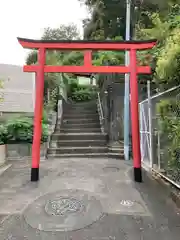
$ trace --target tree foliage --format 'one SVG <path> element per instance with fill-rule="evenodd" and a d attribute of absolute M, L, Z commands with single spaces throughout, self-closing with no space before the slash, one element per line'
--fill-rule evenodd
<path fill-rule="evenodd" d="M 175 85 L 180 85 L 180 29 L 179 31 L 180 23 L 180 4 L 175 4 L 171 1 L 169 1 L 169 7 L 166 11 L 165 10 L 166 14 L 156 12 L 152 14 L 146 11 L 146 14 L 150 20 L 152 24 L 152 26 L 148 28 L 144 28 L 141 24 L 137 26 L 137 39 L 144 39 L 157 38 L 158 42 L 157 46 L 151 51 L 147 51 L 146 54 L 151 54 L 152 56 L 151 60 L 153 59 L 154 74 L 154 78 L 161 89 L 165 89 Z"/>
<path fill-rule="evenodd" d="M 41 39 L 44 40 L 72 40 L 79 39 L 80 37 L 77 27 L 72 23 L 73 24 L 63 25 L 63 24 L 58 27 L 60 28 L 45 28 Z M 58 93 L 58 89 L 60 86 L 64 87 L 64 81 L 63 83 L 64 78 L 61 73 L 47 73 L 45 74 L 45 78 L 44 101 L 46 102 L 50 100 L 55 104 L 56 100 L 56 96 Z M 52 51 L 52 50 L 46 52 L 46 64 L 49 65 L 62 65 L 64 60 L 69 54 L 69 52 Z M 31 51 L 27 57 L 26 62 L 29 65 L 38 63 L 37 62 L 37 51 L 33 50 L 34 51 Z"/>
<path fill-rule="evenodd" d="M 98 38 L 103 39 L 112 38 L 120 35 L 125 39 L 125 29 L 126 7 L 126 0 L 78 0 L 85 4 L 88 8 L 90 13 L 90 18 L 84 20 L 84 39 L 94 39 Z M 133 36 L 133 31 L 136 20 L 140 18 L 142 23 L 147 27 L 151 25 L 150 21 L 146 14 L 143 13 L 146 11 L 152 13 L 158 10 L 164 10 L 168 8 L 167 0 L 135 0 L 131 2 L 131 32 Z M 135 7 L 139 9 L 138 11 L 135 11 Z"/>
<path fill-rule="evenodd" d="M 159 91 L 163 91 L 176 85 L 180 85 L 180 13 L 180 0 L 169 0 L 165 2 L 164 7 L 161 11 L 157 10 L 153 12 L 147 11 L 143 13 L 149 20 L 149 26 L 142 23 L 141 18 L 136 27 L 136 35 L 137 39 L 146 39 L 155 38 L 159 41 L 157 45 L 152 51 L 145 51 L 144 55 L 139 56 L 141 63 L 152 64 L 153 70 L 153 78 Z M 158 129 L 158 133 L 161 139 L 163 148 L 160 150 L 163 157 L 163 162 L 166 173 L 171 179 L 175 180 L 179 179 L 180 169 L 180 150 L 179 146 L 180 136 L 179 108 L 180 106 L 178 96 L 176 99 L 174 95 L 173 96 L 161 99 L 161 101 L 156 103 L 156 118 Z M 149 54 L 153 57 L 146 59 Z"/>
<path fill-rule="evenodd" d="M 29 65 L 36 64 L 37 62 L 37 52 L 38 51 L 35 50 L 31 51 L 28 55 L 26 59 L 26 64 Z"/>
<path fill-rule="evenodd" d="M 91 13 L 91 17 L 90 19 L 86 19 L 86 21 L 84 25 L 84 38 L 87 39 L 103 39 L 112 38 L 120 35 L 123 36 L 124 30 L 125 25 L 121 22 L 125 20 L 125 7 L 123 2 L 119 0 L 91 0 L 84 1 L 84 2 L 88 7 L 89 8 Z"/>
<path fill-rule="evenodd" d="M 80 39 L 80 35 L 78 29 L 77 31 L 77 26 L 73 23 L 66 25 L 63 24 L 61 25 L 57 28 L 49 28 L 51 27 L 45 28 L 42 38 L 42 40 L 75 40 Z"/>
<path fill-rule="evenodd" d="M 44 40 L 75 40 L 80 39 L 79 31 L 78 30 L 76 26 L 72 22 L 71 24 L 65 25 L 63 24 L 61 25 L 57 28 L 49 28 L 49 27 L 44 29 L 44 32 L 41 39 Z M 54 51 L 48 51 L 47 58 L 48 64 L 52 65 L 53 64 L 57 64 L 57 62 L 62 62 L 64 55 L 65 54 L 59 51 L 58 52 Z M 27 57 L 26 62 L 29 65 L 38 63 L 37 62 L 37 51 L 33 50 L 35 51 L 31 51 Z"/>

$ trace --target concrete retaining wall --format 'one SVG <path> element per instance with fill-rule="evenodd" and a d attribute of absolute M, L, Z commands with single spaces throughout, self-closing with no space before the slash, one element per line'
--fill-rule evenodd
<path fill-rule="evenodd" d="M 7 144 L 6 147 L 6 160 L 24 160 L 30 158 L 31 158 L 32 148 L 32 144 L 24 143 L 21 143 L 17 144 Z M 41 159 L 45 159 L 46 155 L 47 143 L 43 143 L 41 146 L 41 154 L 40 152 Z"/>
<path fill-rule="evenodd" d="M 23 160 L 29 158 L 31 158 L 32 148 L 32 144 L 24 143 L 21 143 L 17 144 L 7 144 L 6 147 L 6 160 Z M 60 120 L 61 120 L 63 111 L 63 100 L 59 100 L 58 103 L 58 112 L 51 112 L 49 115 L 49 135 L 48 140 L 47 142 L 42 144 L 41 147 L 41 160 L 42 160 L 46 159 L 47 151 L 48 148 L 51 140 L 51 137 L 54 132 L 56 125 L 57 119 Z"/>

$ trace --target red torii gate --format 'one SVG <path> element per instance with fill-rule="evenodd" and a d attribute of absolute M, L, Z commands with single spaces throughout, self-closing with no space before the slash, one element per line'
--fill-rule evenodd
<path fill-rule="evenodd" d="M 38 65 L 25 65 L 23 68 L 25 72 L 36 72 L 36 99 L 35 103 L 34 126 L 32 153 L 31 181 L 39 181 L 40 146 L 42 128 L 41 124 L 43 103 L 44 83 L 44 73 L 50 72 L 73 73 L 112 73 L 110 72 L 119 73 L 130 73 L 131 114 L 132 130 L 132 144 L 133 154 L 134 176 L 134 180 L 137 182 L 142 182 L 141 165 L 140 140 L 139 125 L 138 93 L 138 86 L 137 75 L 142 73 L 146 74 L 150 74 L 151 70 L 149 66 L 137 66 L 137 62 L 136 51 L 139 50 L 152 49 L 156 44 L 156 40 L 140 41 L 85 41 L 83 40 L 73 41 L 37 40 L 18 38 L 19 43 L 21 44 L 23 48 L 34 49 L 38 50 Z M 46 54 L 46 49 L 51 50 L 79 50 L 84 51 L 84 66 L 49 66 L 45 64 Z M 128 50 L 130 51 L 130 66 L 92 66 L 92 50 Z"/>

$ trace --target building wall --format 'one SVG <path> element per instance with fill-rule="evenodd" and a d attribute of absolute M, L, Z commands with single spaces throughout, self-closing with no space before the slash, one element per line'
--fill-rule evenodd
<path fill-rule="evenodd" d="M 20 66 L 11 65 L 5 64 L 0 64 L 0 80 L 1 80 L 3 84 L 3 88 L 0 88 L 0 92 L 2 99 L 0 102 L 0 112 L 33 112 L 34 110 L 35 87 L 35 74 L 33 73 L 27 73 L 23 72 L 23 68 Z"/>

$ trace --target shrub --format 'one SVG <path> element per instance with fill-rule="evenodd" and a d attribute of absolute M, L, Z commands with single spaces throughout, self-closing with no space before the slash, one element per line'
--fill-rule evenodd
<path fill-rule="evenodd" d="M 67 91 L 68 97 L 72 97 L 70 96 L 75 92 L 78 87 L 78 85 L 77 81 L 73 81 L 69 84 L 68 89 L 68 93 Z"/>
<path fill-rule="evenodd" d="M 43 123 L 42 126 L 42 133 L 41 142 L 44 143 L 42 142 L 47 142 L 48 140 L 48 136 L 49 134 L 48 129 L 48 125 Z"/>
<path fill-rule="evenodd" d="M 72 100 L 76 102 L 90 101 L 91 100 L 95 98 L 95 93 L 93 91 L 89 91 L 89 89 L 83 89 L 85 90 L 80 90 L 73 93 L 71 97 Z"/>
<path fill-rule="evenodd" d="M 74 84 L 72 89 L 73 89 L 71 93 L 70 97 L 73 101 L 78 102 L 88 101 L 94 99 L 96 96 L 96 87 L 89 85 L 82 85 L 76 84 L 76 85 Z"/>
<path fill-rule="evenodd" d="M 16 142 L 27 142 L 31 143 L 32 141 L 33 131 L 32 133 L 33 125 L 33 119 L 27 118 L 16 118 L 18 119 L 13 119 L 8 121 L 6 125 L 7 127 L 8 133 L 10 134 L 11 138 L 10 140 Z"/>
<path fill-rule="evenodd" d="M 167 174 L 171 174 L 171 176 L 174 179 L 178 177 L 180 173 L 180 144 L 179 146 L 180 138 L 180 124 L 179 117 L 177 109 L 179 109 L 179 101 L 177 101 L 173 99 L 169 99 L 167 100 L 163 100 L 159 103 L 157 105 L 157 112 L 159 113 L 158 122 L 158 127 L 161 139 L 162 139 L 163 143 L 163 160 L 166 165 L 166 170 Z"/>
<path fill-rule="evenodd" d="M 0 145 L 3 145 L 7 143 L 8 142 L 8 138 L 9 140 L 11 136 L 9 136 L 7 128 L 5 125 L 0 125 Z"/>
<path fill-rule="evenodd" d="M 48 113 L 53 111 L 54 107 L 54 102 L 52 101 L 50 101 L 44 105 L 44 109 L 43 116 L 48 114 Z M 44 114 L 44 112 L 45 112 L 45 113 Z"/>
<path fill-rule="evenodd" d="M 33 139 L 33 119 L 31 118 L 25 117 L 23 118 L 15 119 L 8 121 L 6 125 L 7 131 L 9 135 L 9 143 L 12 142 L 17 142 L 17 143 L 21 142 L 32 143 Z M 41 142 L 46 142 L 48 137 L 48 129 L 47 124 L 43 123 L 42 123 L 42 135 Z"/>
<path fill-rule="evenodd" d="M 78 88 L 78 83 L 76 82 L 72 82 L 70 85 L 70 91 L 71 93 L 77 90 Z"/>
<path fill-rule="evenodd" d="M 43 110 L 42 123 L 47 124 L 48 124 L 48 115 L 46 110 Z"/>

